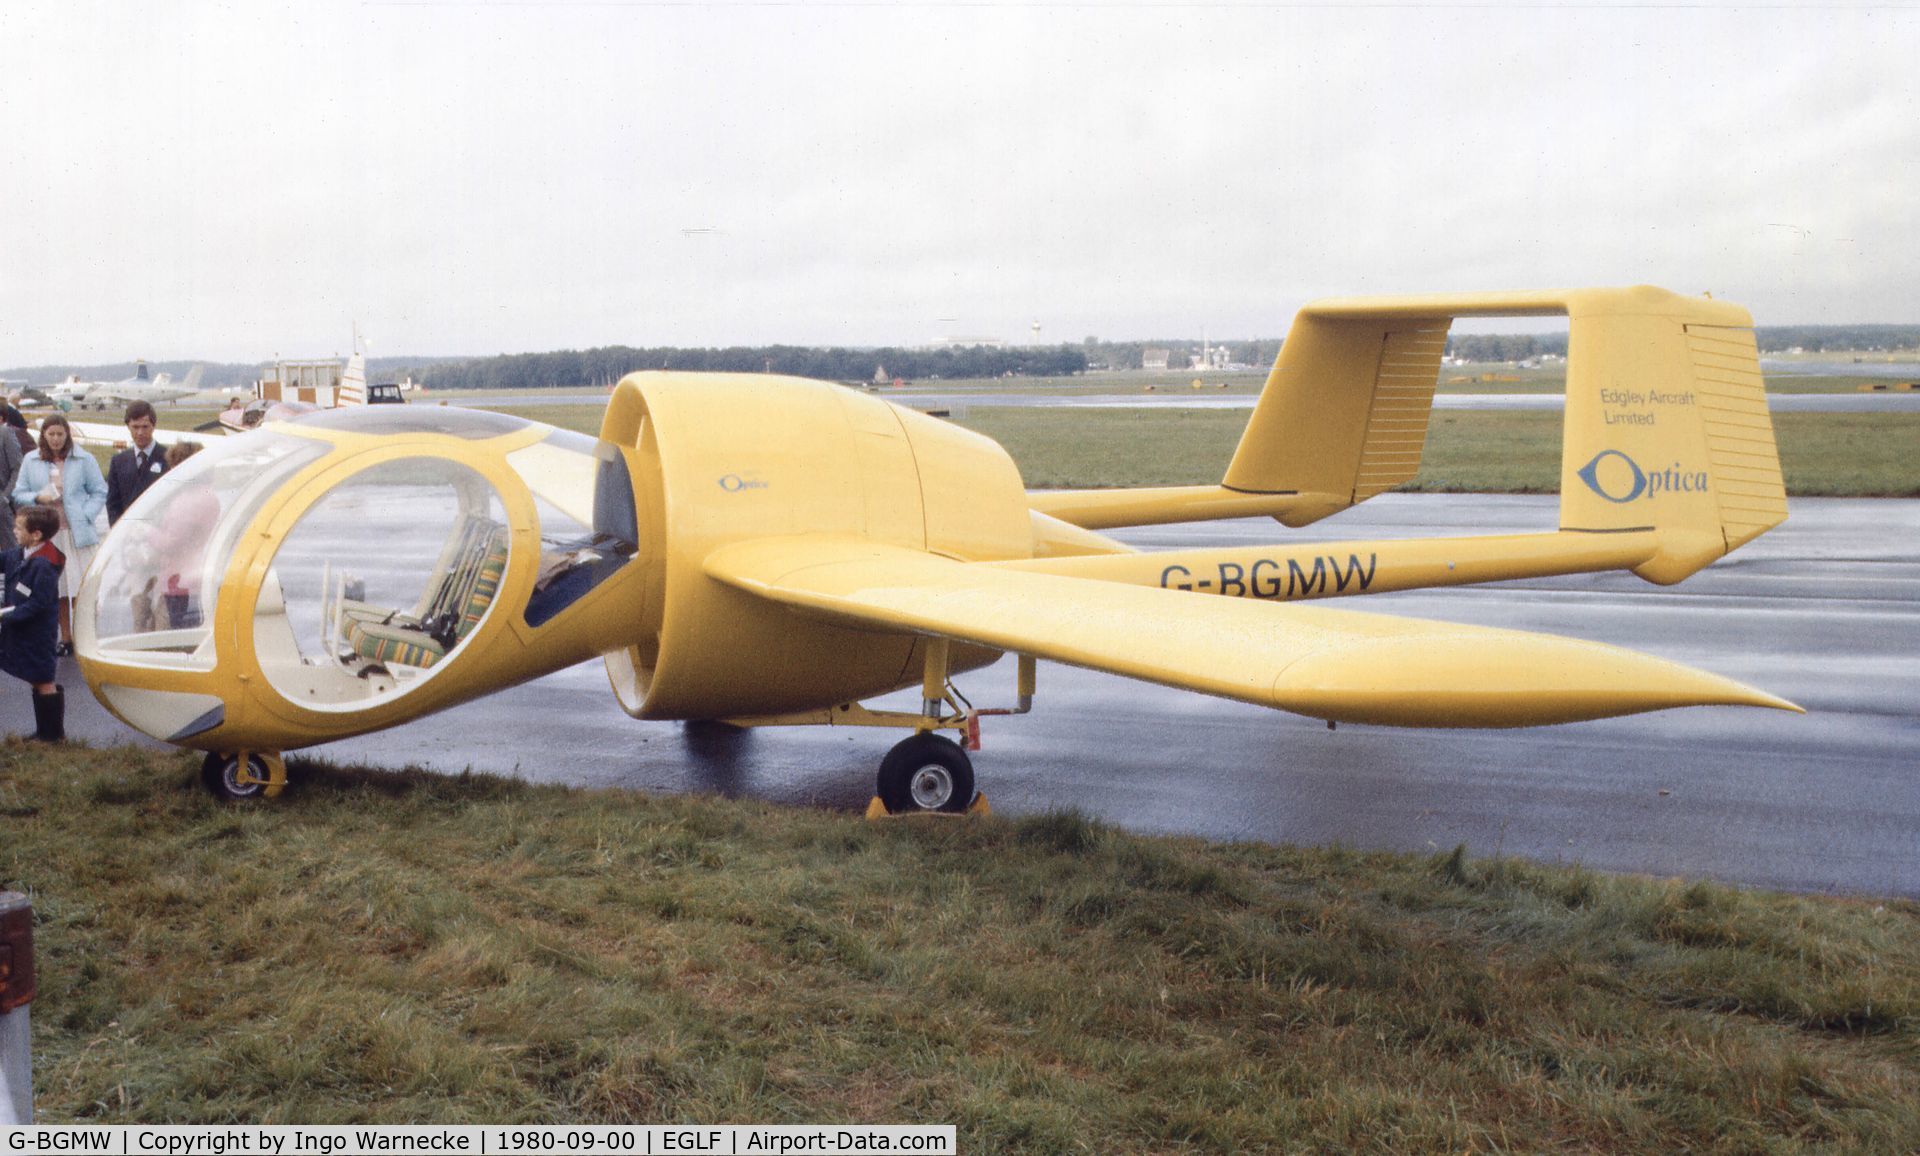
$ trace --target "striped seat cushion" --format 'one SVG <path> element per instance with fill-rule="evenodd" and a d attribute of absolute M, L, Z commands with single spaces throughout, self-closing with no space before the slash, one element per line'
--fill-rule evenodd
<path fill-rule="evenodd" d="M 379 619 L 395 617 L 394 613 L 363 603 L 343 603 L 341 612 L 349 643 L 359 655 L 373 661 L 428 668 L 445 656 L 447 648 L 423 630 L 410 618 L 383 622 Z M 464 639 L 484 617 L 497 594 L 508 556 L 507 539 L 502 531 L 491 538 L 489 551 L 472 573 L 454 631 L 455 640 Z"/>
<path fill-rule="evenodd" d="M 456 631 L 457 638 L 464 638 L 485 615 L 498 590 L 507 559 L 507 547 L 505 541 L 500 541 L 481 564 L 465 603 Z"/>
<path fill-rule="evenodd" d="M 359 655 L 376 662 L 428 668 L 445 655 L 445 648 L 424 632 L 394 625 L 356 619 L 348 628 L 348 641 Z"/>

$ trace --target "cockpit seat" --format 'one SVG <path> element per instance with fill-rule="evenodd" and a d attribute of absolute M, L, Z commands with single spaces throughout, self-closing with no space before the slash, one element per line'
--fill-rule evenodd
<path fill-rule="evenodd" d="M 348 627 L 348 640 L 356 653 L 367 660 L 385 665 L 401 665 L 428 669 L 446 654 L 445 646 L 423 631 L 394 624 L 383 624 L 377 621 L 356 621 Z"/>
<path fill-rule="evenodd" d="M 455 564 L 447 568 L 434 596 L 424 601 L 419 615 L 407 615 L 362 603 L 345 603 L 340 610 L 347 641 L 354 653 L 372 663 L 430 668 L 472 630 L 485 615 L 497 593 L 509 553 L 504 527 L 478 539 L 484 550 L 477 558 L 455 559 Z"/>

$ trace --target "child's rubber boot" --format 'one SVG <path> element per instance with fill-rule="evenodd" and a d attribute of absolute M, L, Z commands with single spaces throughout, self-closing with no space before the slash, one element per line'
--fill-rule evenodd
<path fill-rule="evenodd" d="M 48 742 L 61 742 L 65 740 L 64 721 L 64 688 L 57 687 L 51 694 L 32 694 L 36 728 L 33 739 Z"/>

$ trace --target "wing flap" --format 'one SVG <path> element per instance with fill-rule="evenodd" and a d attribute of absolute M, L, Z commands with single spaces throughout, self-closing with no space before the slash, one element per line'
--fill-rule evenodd
<path fill-rule="evenodd" d="M 1755 705 L 1797 710 L 1791 703 L 1718 676 L 1612 646 L 1542 635 L 1300 605 L 1267 603 L 968 564 L 913 550 L 827 536 L 798 536 L 732 544 L 707 557 L 706 573 L 730 586 L 845 626 L 943 636 L 1325 719 L 1399 726 L 1502 727 L 1566 722 L 1689 705 Z"/>

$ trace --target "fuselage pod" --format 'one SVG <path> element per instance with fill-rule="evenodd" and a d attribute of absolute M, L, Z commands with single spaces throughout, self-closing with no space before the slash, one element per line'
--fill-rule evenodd
<path fill-rule="evenodd" d="M 98 698 L 122 721 L 163 741 L 210 750 L 290 749 L 388 727 L 599 655 L 653 633 L 649 567 L 659 562 L 641 526 L 633 486 L 635 450 L 506 415 L 443 407 L 332 410 L 216 441 L 160 479 L 109 533 L 76 601 L 75 634 L 84 675 Z"/>

